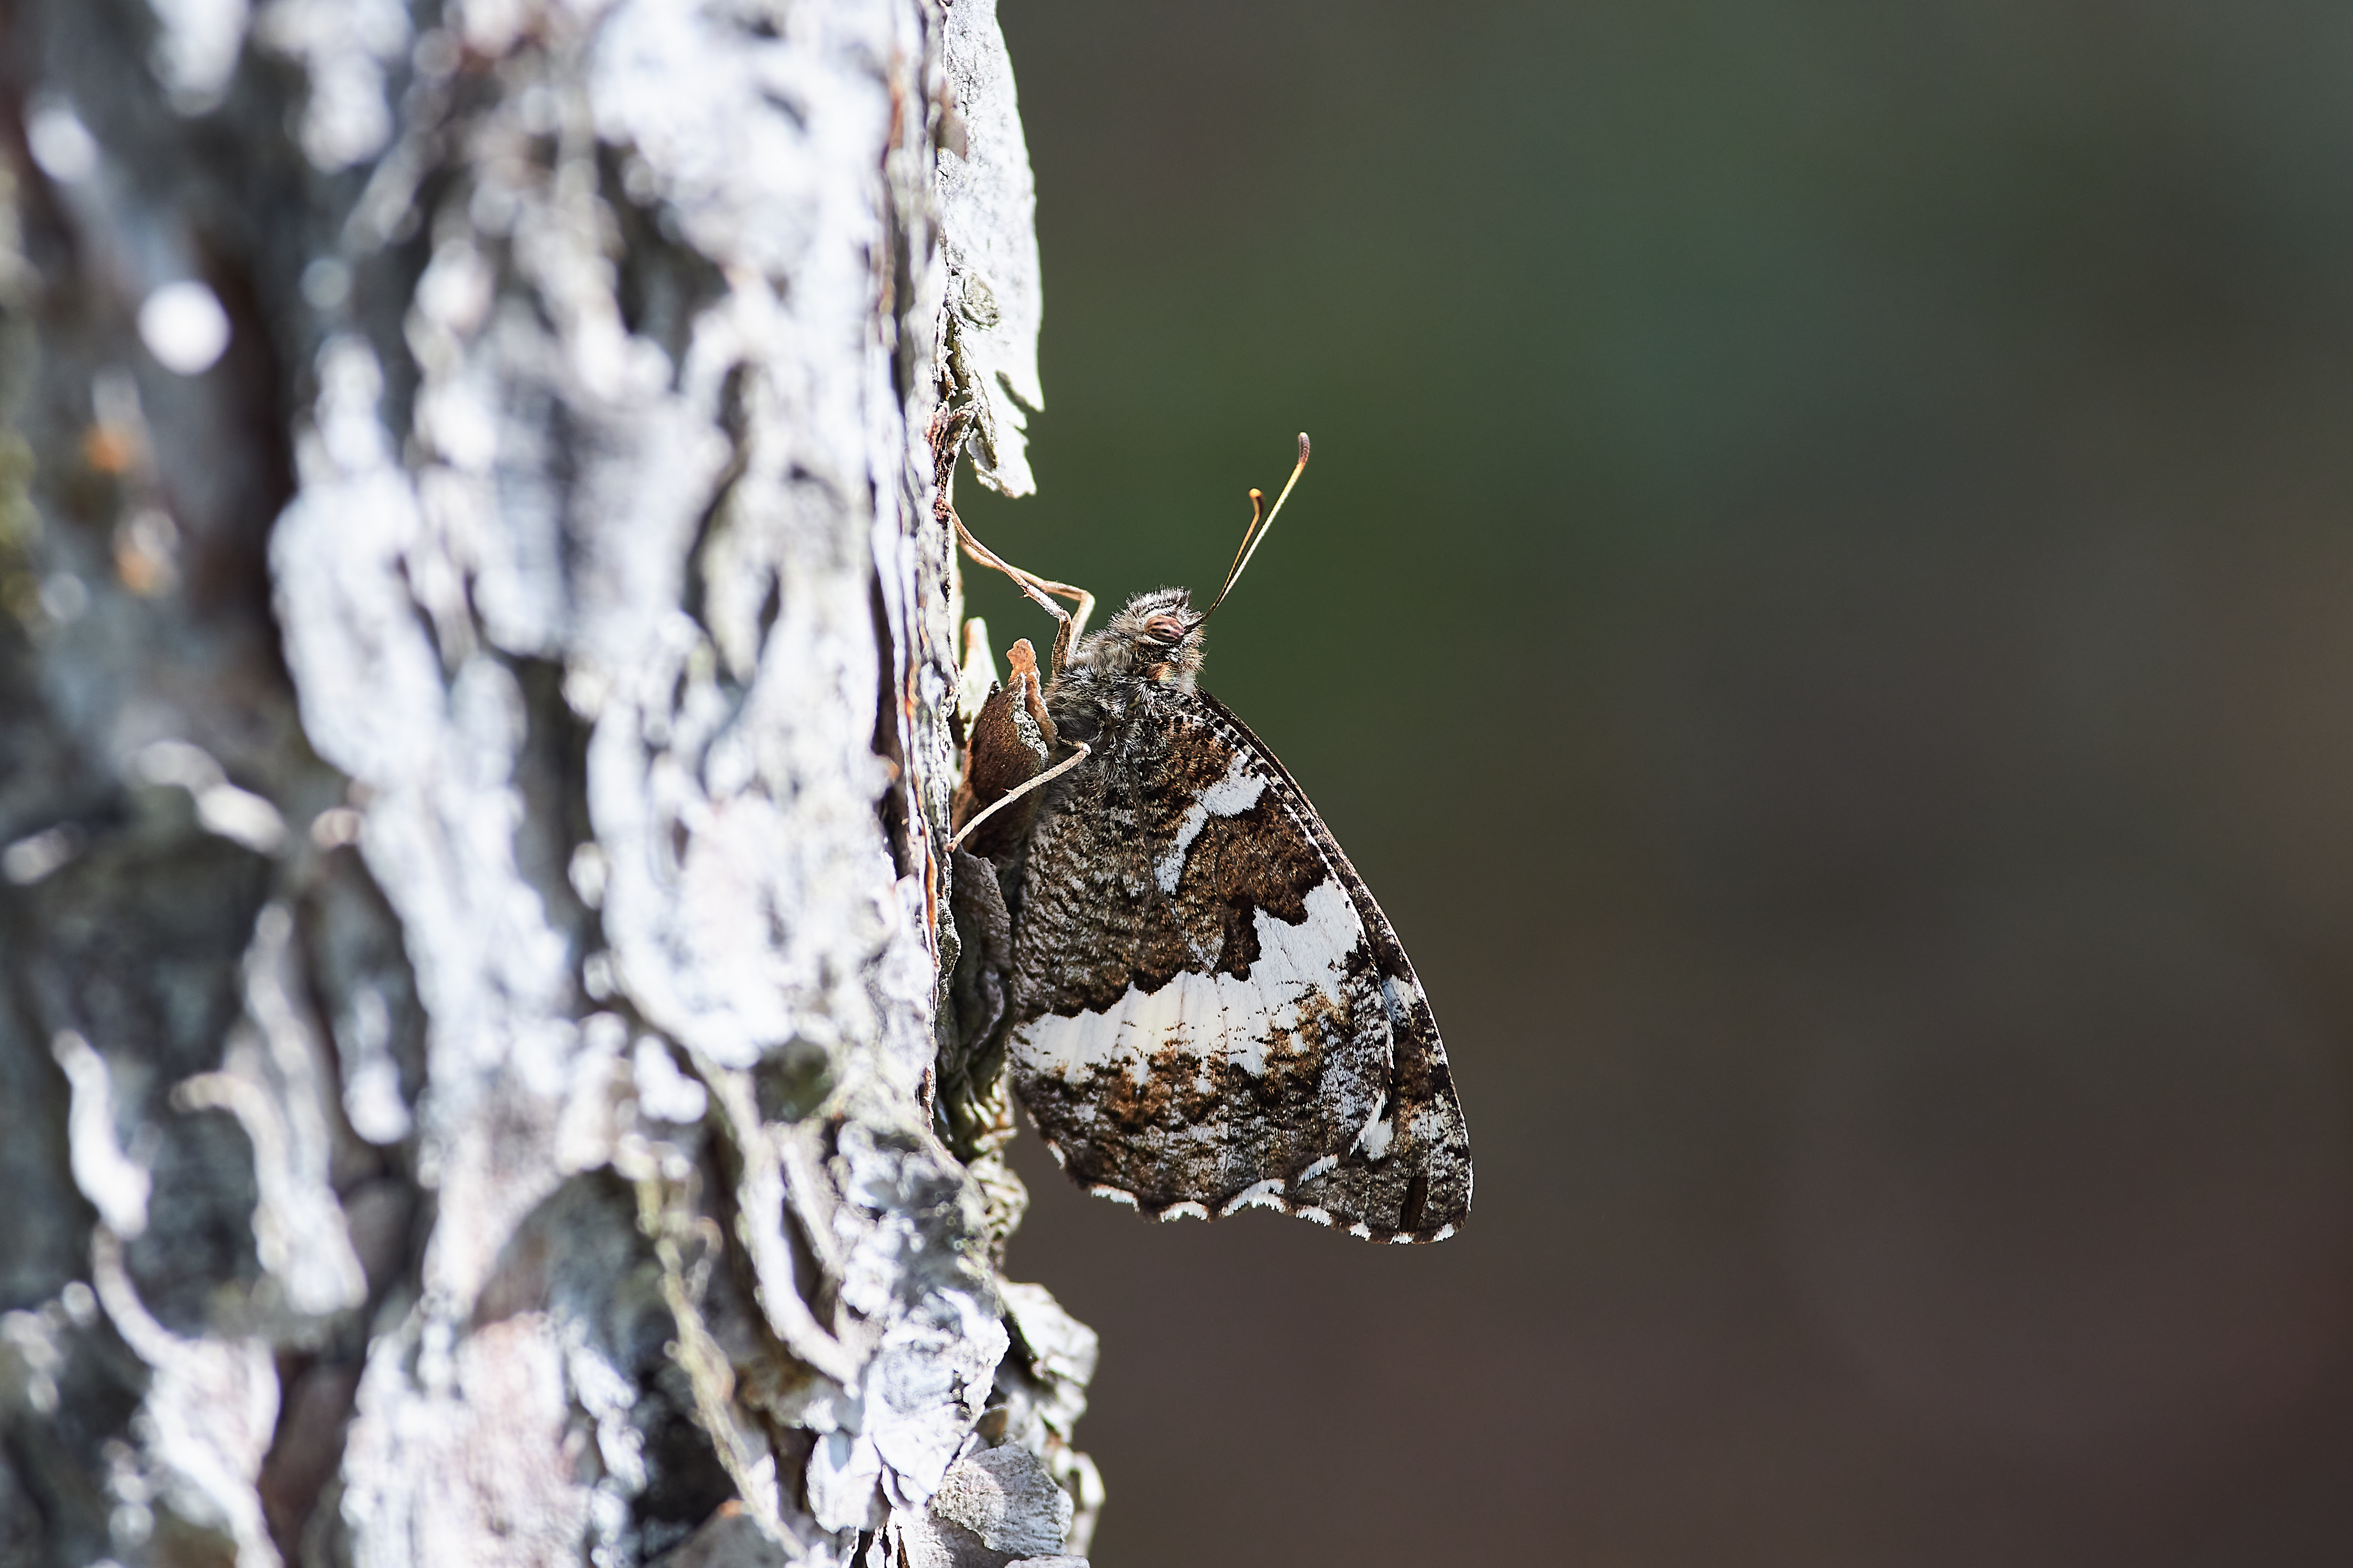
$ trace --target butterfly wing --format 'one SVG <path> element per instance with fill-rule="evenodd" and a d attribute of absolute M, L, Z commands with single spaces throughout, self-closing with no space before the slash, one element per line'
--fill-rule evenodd
<path fill-rule="evenodd" d="M 1173 704 L 1155 763 L 1128 773 L 1082 766 L 1041 813 L 1029 842 L 1013 953 L 1010 1051 L 1018 1091 L 1066 1169 L 1093 1190 L 1168 1217 L 1265 1205 L 1381 1239 L 1430 1240 L 1448 1236 L 1467 1213 L 1472 1185 L 1467 1135 L 1435 1023 L 1394 931 L 1294 781 L 1243 724 L 1205 692 Z"/>

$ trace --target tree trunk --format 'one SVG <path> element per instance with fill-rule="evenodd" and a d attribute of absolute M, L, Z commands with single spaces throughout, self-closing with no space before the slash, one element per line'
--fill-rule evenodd
<path fill-rule="evenodd" d="M 998 1268 L 1021 1195 L 997 1159 L 1001 1091 L 934 1104 L 956 952 L 945 829 L 955 770 L 957 573 L 943 514 L 957 447 L 987 483 L 1020 493 L 1039 301 L 1029 171 L 992 0 L 18 0 L 0 18 L 0 1564 L 904 1563 L 997 1565 L 1082 1552 L 1102 1487 L 1071 1443 L 1094 1336 Z"/>

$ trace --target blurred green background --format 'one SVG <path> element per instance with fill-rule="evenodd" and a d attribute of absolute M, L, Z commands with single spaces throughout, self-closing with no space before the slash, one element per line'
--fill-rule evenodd
<path fill-rule="evenodd" d="M 1280 485 L 1303 427 L 1316 458 L 1218 626 L 1206 678 L 1297 773 L 1393 917 L 1438 1007 L 1474 1140 L 1479 1199 L 1468 1231 L 1439 1247 L 1382 1250 L 1271 1215 L 1159 1227 L 1075 1194 L 1024 1139 L 1035 1206 L 1012 1258 L 1105 1335 L 1096 1405 L 1080 1430 L 1110 1482 L 1099 1563 L 2338 1564 L 2353 1560 L 2353 7 L 2337 4 L 1307 4 L 1003 2 L 1035 168 L 1047 294 L 1035 499 L 958 493 L 967 521 L 1013 560 L 1119 599 L 1166 581 L 1212 590 L 1246 520 L 1245 487 Z M 1003 645 L 1048 623 L 975 573 L 971 598 Z"/>

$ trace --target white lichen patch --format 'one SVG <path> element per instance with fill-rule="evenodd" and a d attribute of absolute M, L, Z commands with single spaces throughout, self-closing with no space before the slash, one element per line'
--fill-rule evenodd
<path fill-rule="evenodd" d="M 153 1179 L 144 1165 L 125 1154 L 118 1140 L 111 1074 L 103 1057 L 77 1031 L 62 1031 L 52 1040 L 52 1054 L 71 1087 L 71 1107 L 67 1123 L 70 1168 L 78 1187 L 115 1235 L 128 1239 L 142 1234 L 146 1226 Z"/>

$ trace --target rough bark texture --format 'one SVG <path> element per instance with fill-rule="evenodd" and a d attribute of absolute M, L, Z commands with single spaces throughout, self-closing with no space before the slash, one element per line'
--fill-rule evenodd
<path fill-rule="evenodd" d="M 955 931 L 944 831 L 954 773 L 955 567 L 938 512 L 956 442 L 989 483 L 1022 491 L 1039 300 L 1027 161 L 991 0 L 23 0 L 0 21 L 0 1564 L 1005 1563 L 1082 1552 L 1102 1487 L 1071 1442 L 1095 1343 L 1043 1290 L 997 1273 L 1018 1185 L 932 1100 Z"/>

